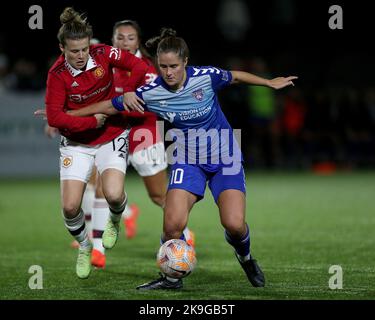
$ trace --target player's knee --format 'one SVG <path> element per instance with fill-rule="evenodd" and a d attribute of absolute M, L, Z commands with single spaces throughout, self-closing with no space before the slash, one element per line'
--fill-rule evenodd
<path fill-rule="evenodd" d="M 125 198 L 125 194 L 124 194 L 123 190 L 119 190 L 111 189 L 113 190 L 108 190 L 104 192 L 105 198 L 110 206 L 113 207 L 120 206 L 123 202 Z"/>
<path fill-rule="evenodd" d="M 225 219 L 227 220 L 222 220 L 222 224 L 226 231 L 227 230 L 232 236 L 236 237 L 237 236 L 241 236 L 244 232 L 245 229 L 246 231 L 246 227 L 242 220 L 230 219 Z"/>
<path fill-rule="evenodd" d="M 63 213 L 66 218 L 74 218 L 78 214 L 80 209 L 79 204 L 77 204 L 72 202 L 70 203 L 65 203 L 63 206 Z"/>

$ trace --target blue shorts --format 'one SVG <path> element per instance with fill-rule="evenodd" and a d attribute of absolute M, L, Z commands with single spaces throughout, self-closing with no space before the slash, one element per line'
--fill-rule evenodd
<path fill-rule="evenodd" d="M 182 189 L 194 194 L 198 197 L 198 201 L 203 199 L 207 182 L 216 203 L 219 196 L 224 190 L 235 189 L 240 191 L 246 194 L 246 187 L 245 176 L 242 164 L 241 163 L 239 173 L 228 175 L 223 174 L 223 165 L 217 165 L 213 171 L 212 165 L 209 171 L 200 165 L 184 164 L 179 164 L 177 163 L 171 166 L 171 172 L 169 182 L 168 190 L 175 189 Z"/>

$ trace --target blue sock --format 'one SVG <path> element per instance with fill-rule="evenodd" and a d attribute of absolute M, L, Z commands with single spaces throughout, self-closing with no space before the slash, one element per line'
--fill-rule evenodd
<path fill-rule="evenodd" d="M 244 257 L 250 254 L 250 234 L 248 225 L 246 224 L 247 231 L 243 237 L 239 239 L 233 238 L 225 229 L 225 236 L 226 240 L 235 250 L 238 255 Z"/>

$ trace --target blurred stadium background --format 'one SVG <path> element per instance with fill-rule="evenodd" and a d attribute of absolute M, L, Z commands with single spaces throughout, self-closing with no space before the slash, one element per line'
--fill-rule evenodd
<path fill-rule="evenodd" d="M 1 162 L 0 175 L 39 175 L 50 176 L 56 174 L 56 149 L 52 147 L 53 142 L 43 138 L 42 123 L 30 116 L 34 108 L 43 104 L 46 75 L 49 67 L 59 53 L 56 35 L 59 25 L 59 15 L 65 6 L 72 5 L 78 10 L 85 12 L 94 29 L 94 36 L 103 42 L 110 43 L 113 23 L 126 18 L 137 20 L 142 27 L 144 40 L 156 35 L 162 26 L 174 27 L 187 41 L 191 50 L 191 64 L 202 65 L 213 65 L 231 69 L 242 69 L 265 76 L 299 75 L 295 88 L 276 92 L 264 88 L 254 87 L 249 88 L 238 86 L 222 92 L 222 105 L 233 127 L 242 129 L 243 152 L 246 156 L 246 166 L 250 169 L 342 169 L 375 168 L 375 88 L 372 76 L 375 72 L 374 49 L 370 48 L 368 13 L 359 2 L 343 2 L 344 30 L 330 30 L 328 26 L 330 2 L 307 4 L 294 0 L 253 1 L 237 0 L 220 0 L 210 6 L 193 0 L 183 9 L 178 9 L 172 1 L 151 2 L 144 6 L 128 2 L 123 8 L 114 2 L 100 7 L 84 1 L 39 2 L 44 14 L 42 30 L 31 30 L 28 25 L 30 5 L 38 3 L 23 1 L 19 7 L 11 6 L 12 20 L 3 19 L 0 37 L 0 79 L 1 109 L 0 130 Z M 27 166 L 19 165 L 20 161 L 33 165 Z"/>
<path fill-rule="evenodd" d="M 42 120 L 33 117 L 33 111 L 44 105 L 45 84 L 48 68 L 59 53 L 56 36 L 59 26 L 59 15 L 66 6 L 72 5 L 76 10 L 86 12 L 97 39 L 110 45 L 113 23 L 124 19 L 137 20 L 143 30 L 144 41 L 157 34 L 162 26 L 172 27 L 186 40 L 191 50 L 191 65 L 212 65 L 234 70 L 240 69 L 268 77 L 294 75 L 300 76 L 295 87 L 276 92 L 264 88 L 237 86 L 222 91 L 220 95 L 222 107 L 233 127 L 242 130 L 242 145 L 248 177 L 248 218 L 253 229 L 254 246 L 270 279 L 270 287 L 261 293 L 237 288 L 229 289 L 228 277 L 238 276 L 239 270 L 224 239 L 212 198 L 197 206 L 191 218 L 192 227 L 197 230 L 199 267 L 187 294 L 164 295 L 160 298 L 265 299 L 364 299 L 374 297 L 373 236 L 369 230 L 374 230 L 375 116 L 374 49 L 370 46 L 371 38 L 370 11 L 364 1 L 308 2 L 293 0 L 252 1 L 248 0 L 222 0 L 209 3 L 193 0 L 181 4 L 171 1 L 140 2 L 136 3 L 112 1 L 102 5 L 86 1 L 23 1 L 9 4 L 0 22 L 0 265 L 0 299 L 49 298 L 152 299 L 158 296 L 135 295 L 131 288 L 153 276 L 155 269 L 152 250 L 156 250 L 161 227 L 161 216 L 147 198 L 140 180 L 130 170 L 128 188 L 145 213 L 140 219 L 140 234 L 133 244 L 120 243 L 116 263 L 108 268 L 112 279 L 106 288 L 93 294 L 87 285 L 79 286 L 72 269 L 75 253 L 68 251 L 69 238 L 59 214 L 58 165 L 58 140 L 44 137 Z M 27 287 L 27 267 L 33 264 L 46 264 L 50 291 L 36 294 Z M 327 289 L 329 265 L 341 263 L 345 271 L 344 290 L 337 294 Z M 344 15 L 344 30 L 330 30 L 328 8 L 333 4 L 342 5 Z M 37 4 L 43 8 L 43 30 L 31 30 L 28 25 L 30 6 Z M 129 292 L 124 296 L 111 291 L 119 275 L 133 279 L 123 284 Z M 208 277 L 214 284 L 223 283 L 220 294 L 213 284 L 203 296 L 200 285 Z M 135 264 L 128 266 L 120 248 L 124 249 Z M 101 279 L 89 279 L 95 285 Z M 123 274 L 124 265 L 131 269 Z M 13 271 L 23 267 L 17 275 Z"/>

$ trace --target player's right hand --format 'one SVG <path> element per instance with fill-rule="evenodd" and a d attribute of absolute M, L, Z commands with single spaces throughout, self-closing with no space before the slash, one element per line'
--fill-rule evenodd
<path fill-rule="evenodd" d="M 106 120 L 108 116 L 104 114 L 96 114 L 94 115 L 97 121 L 97 124 L 96 128 L 98 128 L 102 127 L 105 123 Z"/>
<path fill-rule="evenodd" d="M 137 111 L 141 113 L 144 113 L 144 109 L 142 106 L 143 103 L 144 105 L 144 101 L 135 94 L 135 92 L 128 92 L 123 95 L 123 100 L 124 110 L 127 111 Z"/>

